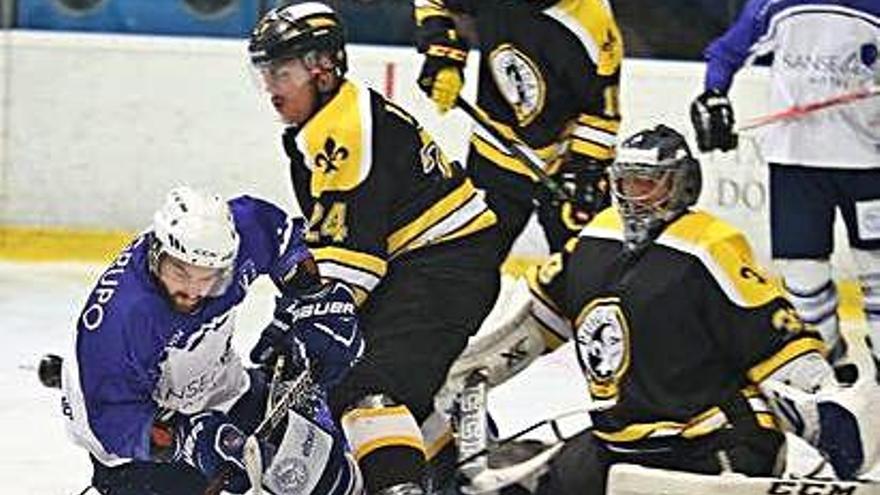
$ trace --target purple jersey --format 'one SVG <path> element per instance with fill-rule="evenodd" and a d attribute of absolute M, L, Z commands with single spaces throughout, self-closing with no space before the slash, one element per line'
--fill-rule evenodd
<path fill-rule="evenodd" d="M 194 314 L 183 314 L 173 310 L 160 284 L 148 267 L 148 252 L 152 234 L 149 230 L 137 237 L 119 255 L 99 279 L 78 319 L 74 351 L 65 363 L 63 411 L 69 420 L 68 427 L 75 440 L 105 464 L 112 465 L 132 459 L 149 459 L 149 430 L 159 407 L 188 414 L 207 409 L 227 411 L 250 385 L 239 356 L 231 348 L 236 308 L 244 299 L 251 284 L 258 276 L 267 274 L 279 285 L 282 277 L 310 254 L 302 241 L 303 220 L 289 218 L 283 211 L 270 203 L 247 196 L 232 199 L 229 204 L 241 242 L 235 262 L 232 282 L 221 295 L 205 299 Z"/>

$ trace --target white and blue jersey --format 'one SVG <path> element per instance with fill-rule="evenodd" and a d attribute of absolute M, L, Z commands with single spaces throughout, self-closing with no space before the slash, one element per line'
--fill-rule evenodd
<path fill-rule="evenodd" d="M 770 110 L 774 111 L 818 101 L 877 84 L 880 79 L 880 61 L 878 55 L 880 44 L 880 0 L 750 0 L 729 30 L 709 46 L 705 53 L 708 62 L 705 89 L 718 89 L 726 93 L 737 70 L 752 57 L 772 53 Z M 873 98 L 816 112 L 806 117 L 770 125 L 762 136 L 762 151 L 768 162 L 838 168 L 880 168 L 880 100 Z"/>
<path fill-rule="evenodd" d="M 68 430 L 75 442 L 89 450 L 98 460 L 107 465 L 116 465 L 133 459 L 148 460 L 150 456 L 149 432 L 159 408 L 189 414 L 208 409 L 226 412 L 248 389 L 250 382 L 239 357 L 231 347 L 236 308 L 244 299 L 251 283 L 260 275 L 269 274 L 277 284 L 298 263 L 310 255 L 302 240 L 303 220 L 289 218 L 282 210 L 267 202 L 242 195 L 228 202 L 241 242 L 235 263 L 232 282 L 221 295 L 205 299 L 194 314 L 183 314 L 173 310 L 162 287 L 148 267 L 149 245 L 153 232 L 144 232 L 124 249 L 99 279 L 78 319 L 74 348 L 65 362 L 63 380 L 63 410 L 68 419 Z"/>

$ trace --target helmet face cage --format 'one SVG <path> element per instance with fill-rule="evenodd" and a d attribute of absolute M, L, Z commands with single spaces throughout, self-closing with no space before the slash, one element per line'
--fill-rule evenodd
<path fill-rule="evenodd" d="M 345 39 L 342 25 L 335 13 L 328 5 L 318 2 L 311 1 L 275 8 L 267 12 L 257 24 L 250 37 L 249 52 L 252 64 L 259 68 L 269 68 L 275 64 L 294 58 L 301 58 L 305 66 L 310 69 L 334 72 L 338 77 L 342 77 L 347 70 L 347 61 L 344 47 Z"/>
<path fill-rule="evenodd" d="M 229 286 L 233 277 L 234 266 L 240 242 L 230 210 L 226 202 L 218 196 L 200 192 L 187 187 L 179 187 L 169 193 L 163 206 L 154 214 L 153 229 L 148 258 L 151 271 L 158 276 L 160 262 L 164 254 L 189 264 L 217 270 L 217 278 L 208 295 L 213 297 L 222 294 Z"/>
<path fill-rule="evenodd" d="M 627 248 L 637 248 L 651 241 L 665 225 L 672 221 L 697 201 L 701 186 L 700 164 L 692 156 L 683 136 L 670 128 L 661 125 L 654 129 L 640 132 L 624 141 L 618 150 L 616 161 L 610 168 L 611 190 L 624 224 L 624 240 Z"/>

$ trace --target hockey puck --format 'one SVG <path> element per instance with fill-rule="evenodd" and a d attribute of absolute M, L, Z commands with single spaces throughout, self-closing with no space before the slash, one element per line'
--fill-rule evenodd
<path fill-rule="evenodd" d="M 40 382 L 46 387 L 51 388 L 60 389 L 61 385 L 61 372 L 63 359 L 59 356 L 54 354 L 47 354 L 42 357 L 38 366 L 38 374 Z"/>

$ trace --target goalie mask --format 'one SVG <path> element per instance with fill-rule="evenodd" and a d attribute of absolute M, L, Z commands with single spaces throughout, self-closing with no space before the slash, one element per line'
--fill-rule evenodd
<path fill-rule="evenodd" d="M 150 270 L 159 277 L 161 256 L 168 255 L 179 261 L 201 268 L 217 270 L 206 296 L 217 296 L 225 292 L 231 281 L 235 261 L 239 247 L 239 237 L 228 204 L 218 195 L 205 193 L 185 186 L 176 188 L 169 192 L 163 205 L 153 216 L 153 237 L 151 241 L 149 256 Z"/>
<path fill-rule="evenodd" d="M 693 157 L 683 136 L 667 126 L 660 125 L 652 129 L 641 131 L 622 142 L 618 148 L 615 161 L 610 168 L 611 190 L 624 224 L 624 243 L 627 250 L 636 250 L 648 244 L 671 222 L 696 202 L 699 196 L 702 182 L 699 162 Z"/>

